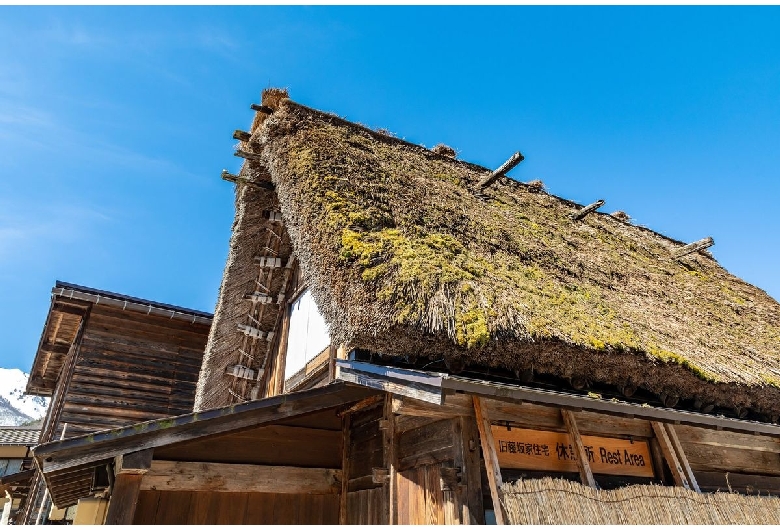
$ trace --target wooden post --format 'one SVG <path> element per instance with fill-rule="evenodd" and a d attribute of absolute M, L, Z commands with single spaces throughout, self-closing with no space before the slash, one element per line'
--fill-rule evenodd
<path fill-rule="evenodd" d="M 684 471 L 677 457 L 675 450 L 663 424 L 659 422 L 651 422 L 652 427 L 661 449 L 662 453 L 668 464 L 672 474 L 675 485 L 683 487 L 687 489 L 691 489 L 690 485 L 687 479 Z"/>
<path fill-rule="evenodd" d="M 473 417 L 460 416 L 457 420 L 460 424 L 460 433 L 461 437 L 460 446 L 462 453 L 461 480 L 461 503 L 462 507 L 461 524 L 485 524 L 481 484 L 480 460 L 478 446 L 479 435 L 477 425 Z"/>
<path fill-rule="evenodd" d="M 384 445 L 384 463 L 385 467 L 388 471 L 389 479 L 386 484 L 387 492 L 387 524 L 392 525 L 397 525 L 397 463 L 396 442 L 395 427 L 396 429 L 395 414 L 393 411 L 393 395 L 390 393 L 385 393 L 384 412 L 385 427 L 382 433 Z"/>
<path fill-rule="evenodd" d="M 118 456 L 115 461 L 115 476 L 107 513 L 105 524 L 110 525 L 127 525 L 132 524 L 135 512 L 143 476 L 150 469 L 152 460 L 152 448 Z"/>
<path fill-rule="evenodd" d="M 337 347 L 335 359 L 338 360 L 346 360 L 349 352 L 349 347 L 346 343 L 342 343 Z M 338 379 L 340 374 L 340 369 L 338 365 L 336 365 L 334 360 L 335 369 L 334 367 L 334 379 Z"/>
<path fill-rule="evenodd" d="M 346 525 L 348 520 L 347 515 L 348 501 L 347 503 L 349 479 L 349 466 L 350 446 L 351 416 L 347 414 L 342 417 L 342 462 L 341 489 L 339 515 L 339 525 Z"/>
<path fill-rule="evenodd" d="M 675 430 L 673 424 L 665 424 L 666 429 L 673 447 L 686 475 L 691 488 L 698 493 L 701 493 L 699 486 L 691 468 Z"/>
<path fill-rule="evenodd" d="M 489 418 L 480 398 L 473 395 L 473 402 L 475 414 L 483 455 L 485 462 L 490 491 L 497 524 L 502 525 L 507 522 L 502 502 L 500 489 L 502 485 L 502 478 Z"/>
<path fill-rule="evenodd" d="M 572 441 L 577 457 L 577 463 L 582 483 L 594 488 L 598 488 L 589 464 L 589 460 L 582 441 L 573 413 L 568 410 L 562 410 L 562 416 L 568 432 L 569 436 Z"/>

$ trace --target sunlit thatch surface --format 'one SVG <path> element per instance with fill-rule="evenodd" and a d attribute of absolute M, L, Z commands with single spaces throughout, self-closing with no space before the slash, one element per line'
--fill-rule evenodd
<path fill-rule="evenodd" d="M 683 488 L 653 485 L 638 485 L 612 490 L 598 490 L 562 479 L 545 478 L 536 480 L 521 480 L 514 484 L 504 484 L 502 489 L 508 519 L 511 524 L 594 524 L 598 525 L 615 524 L 664 524 L 668 525 L 695 524 L 709 525 L 716 524 L 780 524 L 780 500 L 776 497 L 758 497 L 727 493 L 699 494 Z"/>
<path fill-rule="evenodd" d="M 285 100 L 258 132 L 256 145 L 276 184 L 286 225 L 319 305 L 331 327 L 334 339 L 391 355 L 445 359 L 450 367 L 467 364 L 542 372 L 622 385 L 631 382 L 647 389 L 739 408 L 750 408 L 775 415 L 780 411 L 780 305 L 763 291 L 732 276 L 707 255 L 700 252 L 675 261 L 669 255 L 684 244 L 599 212 L 574 222 L 569 216 L 581 206 L 504 177 L 479 197 L 471 189 L 488 171 Z"/>

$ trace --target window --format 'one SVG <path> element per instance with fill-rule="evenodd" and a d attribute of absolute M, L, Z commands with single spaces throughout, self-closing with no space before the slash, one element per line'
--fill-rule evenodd
<path fill-rule="evenodd" d="M 330 345 L 330 338 L 327 325 L 321 315 L 308 288 L 294 303 L 291 309 L 285 367 L 285 380 L 288 380 L 302 370 L 324 350 Z"/>

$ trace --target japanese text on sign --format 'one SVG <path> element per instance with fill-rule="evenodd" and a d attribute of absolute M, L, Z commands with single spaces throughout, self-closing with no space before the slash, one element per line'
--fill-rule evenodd
<path fill-rule="evenodd" d="M 492 429 L 500 466 L 508 468 L 555 471 L 577 471 L 577 455 L 567 433 L 502 427 L 494 425 Z M 647 442 L 592 436 L 581 436 L 590 466 L 594 473 L 652 477 L 654 474 Z"/>

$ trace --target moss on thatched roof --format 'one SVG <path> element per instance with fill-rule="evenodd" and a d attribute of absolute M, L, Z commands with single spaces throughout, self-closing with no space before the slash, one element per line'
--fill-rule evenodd
<path fill-rule="evenodd" d="M 619 386 L 629 384 L 736 408 L 750 408 L 776 416 L 780 409 L 780 305 L 763 291 L 731 275 L 706 253 L 695 253 L 674 261 L 670 254 L 684 244 L 624 221 L 621 216 L 594 213 L 577 222 L 569 217 L 582 206 L 544 192 L 541 186 L 528 186 L 504 177 L 479 196 L 472 188 L 490 170 L 425 149 L 285 100 L 254 136 L 253 144 L 276 185 L 284 218 L 303 270 L 336 341 L 396 356 L 442 359 L 452 363 L 551 373 L 563 377 L 578 376 Z"/>

